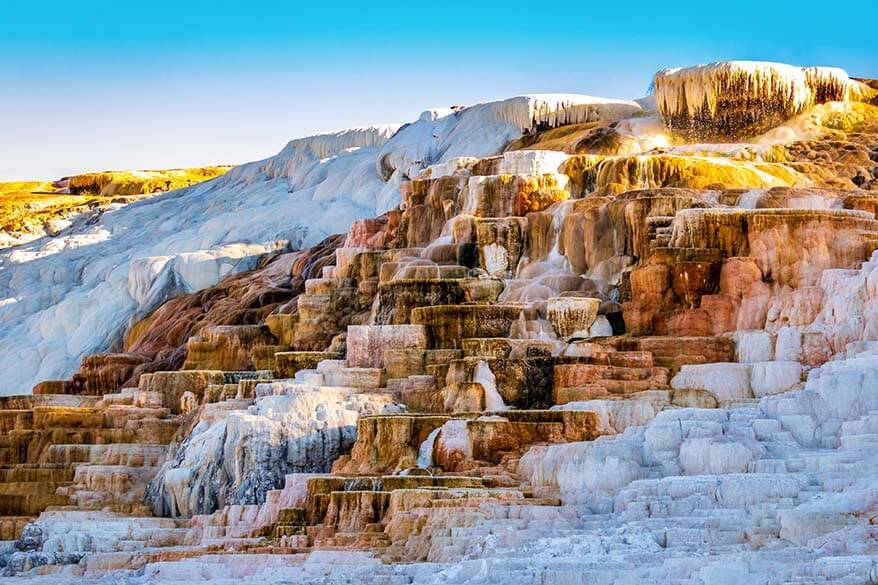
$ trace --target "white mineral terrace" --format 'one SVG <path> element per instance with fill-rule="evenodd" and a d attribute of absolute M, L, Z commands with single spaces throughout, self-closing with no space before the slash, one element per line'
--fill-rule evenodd
<path fill-rule="evenodd" d="M 95 222 L 76 221 L 57 235 L 0 251 L 0 577 L 3 584 L 227 584 L 719 585 L 878 584 L 878 107 L 874 90 L 838 69 L 736 61 L 659 71 L 651 99 L 631 101 L 562 94 L 535 95 L 425 112 L 412 124 L 358 128 L 293 140 L 275 157 L 240 166 L 214 180 L 106 212 Z M 737 107 L 753 118 L 753 127 L 735 127 Z"/>

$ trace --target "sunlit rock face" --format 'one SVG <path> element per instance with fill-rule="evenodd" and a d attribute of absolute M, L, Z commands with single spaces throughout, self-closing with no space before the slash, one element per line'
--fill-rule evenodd
<path fill-rule="evenodd" d="M 80 578 L 138 582 L 488 583 L 672 583 L 683 585 L 741 583 L 870 583 L 878 579 L 875 498 L 878 386 L 878 115 L 872 83 L 852 80 L 841 70 L 731 62 L 657 73 L 654 96 L 634 102 L 574 96 L 533 96 L 427 113 L 399 130 L 359 129 L 292 142 L 279 157 L 230 172 L 221 192 L 203 194 L 228 202 L 245 193 L 226 244 L 269 233 L 272 222 L 316 231 L 289 246 L 266 245 L 241 258 L 238 248 L 165 249 L 134 257 L 124 286 L 140 304 L 121 319 L 112 310 L 101 316 L 124 333 L 122 344 L 83 359 L 75 375 L 41 380 L 31 395 L 0 399 L 0 564 L 5 574 L 61 583 Z M 276 187 L 279 197 L 268 211 L 250 206 Z"/>
<path fill-rule="evenodd" d="M 818 67 L 801 68 L 784 64 L 742 61 L 730 61 L 679 69 L 668 69 L 658 72 L 652 81 L 659 110 L 672 130 L 692 138 L 710 138 L 731 139 L 741 136 L 752 136 L 770 129 L 818 104 L 834 101 L 866 101 L 873 91 L 863 83 L 850 79 L 845 71 L 836 68 Z"/>
<path fill-rule="evenodd" d="M 164 192 L 182 188 L 215 178 L 232 168 L 227 166 L 143 171 L 110 171 L 69 176 L 55 181 L 0 182 L 0 248 L 12 247 L 46 236 L 55 237 L 77 224 L 96 221 L 103 213 L 116 211 L 124 206 Z"/>

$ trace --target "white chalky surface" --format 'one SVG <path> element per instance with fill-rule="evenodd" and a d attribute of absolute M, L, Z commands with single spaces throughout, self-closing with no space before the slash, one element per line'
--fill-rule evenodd
<path fill-rule="evenodd" d="M 455 528 L 444 562 L 386 566 L 362 553 L 320 552 L 305 556 L 218 555 L 154 563 L 126 577 L 131 583 L 234 583 L 245 577 L 250 582 L 345 583 L 351 580 L 367 583 L 643 583 L 656 582 L 717 585 L 740 583 L 873 583 L 878 573 L 878 468 L 878 352 L 865 352 L 844 360 L 834 361 L 812 372 L 804 389 L 766 397 L 751 406 L 728 409 L 666 409 L 650 422 L 595 441 L 532 448 L 521 461 L 520 470 L 534 485 L 557 489 L 563 501 L 561 508 L 482 506 L 483 520 L 476 525 Z M 76 518 L 45 513 L 44 523 L 51 536 L 49 550 L 82 551 L 118 550 L 118 532 L 135 530 L 135 519 L 97 520 L 76 527 Z M 46 583 L 66 582 L 58 575 L 35 579 Z M 97 581 L 110 584 L 116 577 L 104 576 Z"/>
<path fill-rule="evenodd" d="M 537 123 L 573 123 L 628 117 L 642 110 L 636 102 L 579 95 L 551 94 L 516 97 L 463 108 L 431 110 L 397 132 L 397 125 L 360 128 L 293 140 L 276 156 L 237 167 L 217 179 L 107 212 L 93 225 L 78 223 L 58 235 L 0 251 L 0 373 L 3 379 L 0 394 L 27 394 L 38 381 L 70 377 L 85 354 L 118 350 L 129 319 L 147 314 L 170 296 L 204 289 L 231 273 L 254 268 L 261 254 L 286 245 L 299 249 L 313 245 L 329 235 L 345 232 L 354 220 L 379 215 L 400 204 L 399 183 L 428 166 L 462 156 L 481 157 L 494 154 Z"/>
<path fill-rule="evenodd" d="M 266 491 L 282 480 L 286 474 L 294 472 L 329 471 L 329 464 L 352 446 L 356 436 L 356 421 L 360 415 L 396 412 L 400 410 L 387 395 L 347 392 L 327 387 L 318 388 L 282 381 L 258 386 L 259 393 L 266 393 L 245 410 L 231 410 L 199 422 L 175 454 L 157 473 L 150 499 L 155 511 L 164 515 L 181 516 L 208 513 L 223 505 L 253 503 L 263 500 Z"/>

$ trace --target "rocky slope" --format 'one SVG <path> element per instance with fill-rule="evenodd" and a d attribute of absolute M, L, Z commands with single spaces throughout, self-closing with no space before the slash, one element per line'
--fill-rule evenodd
<path fill-rule="evenodd" d="M 157 171 L 132 171 L 128 172 L 112 171 L 77 175 L 50 182 L 22 182 L 0 183 L 0 249 L 22 244 L 47 235 L 54 237 L 73 226 L 74 222 L 94 223 L 104 211 L 119 209 L 124 205 L 156 194 L 189 186 L 221 175 L 232 167 L 214 166 L 185 169 L 173 169 Z"/>
<path fill-rule="evenodd" d="M 0 358 L 10 393 L 40 376 L 32 394 L 0 398 L 0 501 L 3 572 L 11 582 L 109 582 L 490 583 L 872 583 L 878 581 L 878 458 L 878 219 L 878 91 L 839 70 L 744 62 L 729 62 L 656 73 L 654 97 L 634 102 L 575 96 L 531 96 L 425 114 L 409 125 L 354 130 L 293 141 L 276 157 L 234 169 L 220 179 L 125 208 L 85 230 L 11 250 L 1 259 L 0 284 L 8 292 Z"/>

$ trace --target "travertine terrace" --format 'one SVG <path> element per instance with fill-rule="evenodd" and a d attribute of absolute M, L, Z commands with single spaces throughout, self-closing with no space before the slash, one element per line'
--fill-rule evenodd
<path fill-rule="evenodd" d="M 0 262 L 0 324 L 10 324 L 0 339 L 8 375 L 0 405 L 0 569 L 11 582 L 421 583 L 668 584 L 878 583 L 878 92 L 875 81 L 852 79 L 839 69 L 728 61 L 656 73 L 653 95 L 635 102 L 571 95 L 530 96 L 426 113 L 410 125 L 356 129 L 292 141 L 278 156 L 232 170 L 222 178 L 118 211 L 109 219 L 2 253 Z M 53 283 L 39 299 L 24 298 L 39 283 Z"/>

